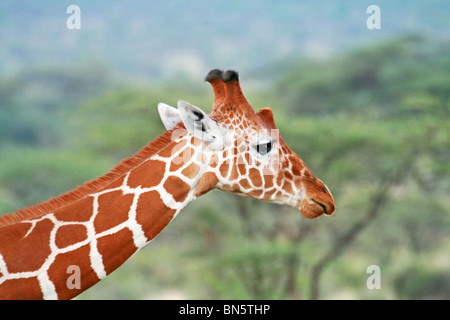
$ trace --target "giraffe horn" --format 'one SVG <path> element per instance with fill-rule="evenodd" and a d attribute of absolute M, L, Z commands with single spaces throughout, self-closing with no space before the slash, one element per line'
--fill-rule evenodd
<path fill-rule="evenodd" d="M 213 89 L 214 94 L 214 98 L 213 109 L 222 105 L 225 99 L 225 95 L 226 90 L 225 88 L 225 84 L 222 79 L 223 71 L 218 69 L 212 69 L 207 75 L 204 81 L 208 81 L 211 85 Z"/>
<path fill-rule="evenodd" d="M 218 69 L 214 69 L 209 72 L 205 79 L 207 81 L 212 85 L 215 97 L 212 112 L 216 113 L 221 111 L 233 109 L 234 112 L 238 112 L 246 114 L 255 114 L 254 110 L 245 97 L 240 86 L 238 73 L 236 71 L 230 70 L 224 72 Z"/>

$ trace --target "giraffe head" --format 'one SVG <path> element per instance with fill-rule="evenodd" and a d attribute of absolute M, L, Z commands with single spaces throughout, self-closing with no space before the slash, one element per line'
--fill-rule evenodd
<path fill-rule="evenodd" d="M 281 137 L 275 124 L 271 109 L 267 108 L 255 112 L 243 94 L 239 83 L 238 74 L 234 71 L 223 71 L 216 69 L 209 72 L 205 80 L 211 84 L 215 95 L 212 112 L 208 115 L 200 109 L 184 101 L 179 101 L 177 109 L 161 103 L 158 107 L 161 118 L 166 128 L 173 131 L 173 140 L 189 140 L 191 152 L 181 158 L 182 161 L 192 161 L 193 157 L 201 168 L 198 172 L 198 181 L 194 196 L 202 195 L 212 189 L 218 189 L 243 196 L 278 204 L 288 205 L 297 209 L 307 218 L 315 218 L 323 214 L 330 215 L 334 213 L 335 207 L 333 197 L 325 184 L 313 175 L 301 158 L 290 149 Z M 195 151 L 200 147 L 201 151 L 194 157 Z"/>

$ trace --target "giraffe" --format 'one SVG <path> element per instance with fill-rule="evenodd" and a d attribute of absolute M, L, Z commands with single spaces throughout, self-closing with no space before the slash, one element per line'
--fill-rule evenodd
<path fill-rule="evenodd" d="M 245 97 L 241 89 L 237 72 L 214 69 L 207 74 L 205 80 L 211 84 L 214 94 L 213 108 L 209 115 L 199 108 L 181 100 L 175 108 L 163 103 L 158 104 L 158 110 L 166 131 L 131 157 L 122 161 L 108 173 L 56 198 L 0 217 L 0 299 L 71 299 L 103 279 L 156 237 L 180 211 L 192 201 L 213 189 L 217 189 L 260 200 L 295 207 L 307 218 L 315 218 L 323 214 L 330 215 L 335 211 L 334 200 L 329 190 L 322 181 L 315 177 L 298 155 L 289 148 L 278 133 L 271 109 L 267 108 L 255 112 Z M 70 283 L 72 270 L 78 272 L 78 283 Z"/>

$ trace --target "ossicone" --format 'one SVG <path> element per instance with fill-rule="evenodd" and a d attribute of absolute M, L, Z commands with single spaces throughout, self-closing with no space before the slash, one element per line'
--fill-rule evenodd
<path fill-rule="evenodd" d="M 251 105 L 249 104 L 242 91 L 239 82 L 239 77 L 238 72 L 231 70 L 224 71 L 220 69 L 213 69 L 206 75 L 205 80 L 211 84 L 214 92 L 214 101 L 212 113 L 215 116 L 220 117 L 220 114 L 232 111 L 236 114 L 242 114 L 247 116 L 251 116 L 255 113 Z"/>
<path fill-rule="evenodd" d="M 224 71 L 219 69 L 214 69 L 209 72 L 205 78 L 205 81 L 212 82 L 215 80 L 219 80 L 223 82 L 227 82 L 235 80 L 238 81 L 239 79 L 238 72 L 231 70 Z"/>

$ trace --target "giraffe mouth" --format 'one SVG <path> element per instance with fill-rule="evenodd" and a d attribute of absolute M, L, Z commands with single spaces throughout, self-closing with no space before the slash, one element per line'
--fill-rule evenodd
<path fill-rule="evenodd" d="M 314 203 L 322 208 L 324 214 L 327 214 L 327 210 L 326 206 L 313 199 L 311 199 L 312 203 L 313 201 Z"/>
<path fill-rule="evenodd" d="M 300 209 L 300 213 L 305 217 L 309 219 L 314 219 L 319 217 L 323 215 L 330 216 L 335 212 L 335 208 L 334 201 L 325 202 L 323 201 L 319 201 L 315 199 L 304 199 L 301 204 Z"/>

